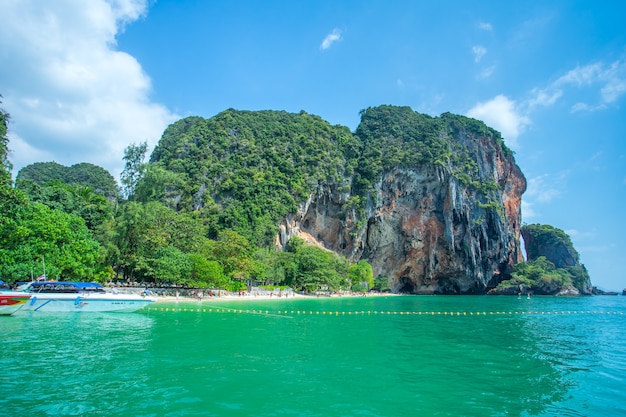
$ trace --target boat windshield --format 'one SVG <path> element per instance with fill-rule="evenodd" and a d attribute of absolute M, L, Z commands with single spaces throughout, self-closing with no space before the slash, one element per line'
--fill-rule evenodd
<path fill-rule="evenodd" d="M 28 291 L 33 292 L 60 293 L 96 292 L 100 293 L 105 291 L 101 285 L 96 283 L 78 282 L 35 282 L 30 284 Z"/>

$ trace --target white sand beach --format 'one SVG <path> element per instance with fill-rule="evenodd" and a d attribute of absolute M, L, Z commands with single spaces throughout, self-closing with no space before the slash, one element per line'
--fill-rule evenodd
<path fill-rule="evenodd" d="M 398 294 L 382 293 L 349 293 L 333 294 L 329 295 L 325 294 L 303 294 L 291 292 L 290 293 L 277 295 L 273 293 L 269 294 L 254 294 L 244 293 L 240 295 L 236 293 L 221 294 L 220 296 L 216 296 L 204 294 L 201 296 L 192 297 L 188 296 L 154 296 L 156 302 L 204 302 L 239 301 L 244 302 L 248 301 L 269 300 L 277 300 L 326 298 L 346 298 L 365 297 L 388 296 L 394 296 Z"/>

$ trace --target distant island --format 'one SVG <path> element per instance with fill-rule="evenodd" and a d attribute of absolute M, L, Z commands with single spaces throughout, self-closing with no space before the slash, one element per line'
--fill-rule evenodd
<path fill-rule="evenodd" d="M 354 132 L 305 112 L 227 110 L 211 118 L 187 117 L 169 125 L 148 160 L 146 143 L 128 145 L 120 187 L 105 169 L 84 162 L 67 168 L 54 162 L 38 162 L 21 169 L 12 185 L 6 131 L 8 114 L 1 112 L 2 200 L 0 207 L 6 215 L 0 223 L 1 253 L 0 274 L 12 283 L 42 274 L 44 257 L 47 277 L 104 281 L 112 280 L 237 291 L 252 285 L 287 287 L 300 291 L 376 291 L 412 294 L 526 294 L 574 295 L 594 293 L 590 278 L 567 234 L 549 225 L 522 225 L 520 208 L 527 181 L 498 132 L 477 120 L 449 113 L 434 118 L 405 107 L 382 105 L 361 110 L 361 123 Z M 526 262 L 520 250 L 523 237 L 526 249 Z"/>

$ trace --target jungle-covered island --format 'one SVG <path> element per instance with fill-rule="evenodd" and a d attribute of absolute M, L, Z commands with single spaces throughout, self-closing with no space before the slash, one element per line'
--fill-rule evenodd
<path fill-rule="evenodd" d="M 567 234 L 550 225 L 522 225 L 520 206 L 527 182 L 499 133 L 478 120 L 448 113 L 435 118 L 408 108 L 384 105 L 361 110 L 361 122 L 354 132 L 305 112 L 227 110 L 211 118 L 187 117 L 170 125 L 149 157 L 146 142 L 129 144 L 124 154 L 125 168 L 118 183 L 107 170 L 86 162 L 67 167 L 54 162 L 38 162 L 20 169 L 13 183 L 7 132 L 8 113 L 0 109 L 0 277 L 7 282 L 26 281 L 43 274 L 43 258 L 48 279 L 109 282 L 123 281 L 238 291 L 251 284 L 292 287 L 295 291 L 376 291 L 413 294 L 590 294 L 595 290 Z M 526 247 L 526 261 L 522 254 L 522 236 Z"/>

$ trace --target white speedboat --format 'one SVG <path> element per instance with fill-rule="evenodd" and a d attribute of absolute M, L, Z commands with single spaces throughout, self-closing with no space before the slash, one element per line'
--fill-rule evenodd
<path fill-rule="evenodd" d="M 0 315 L 10 315 L 14 313 L 20 309 L 24 307 L 29 300 L 31 296 L 31 294 L 23 292 L 5 291 L 0 291 Z"/>
<path fill-rule="evenodd" d="M 130 312 L 138 310 L 155 301 L 153 297 L 134 294 L 120 294 L 108 292 L 98 283 L 60 281 L 56 282 L 48 281 L 32 282 L 24 291 L 29 293 L 31 297 L 21 311 L 69 312 Z"/>

